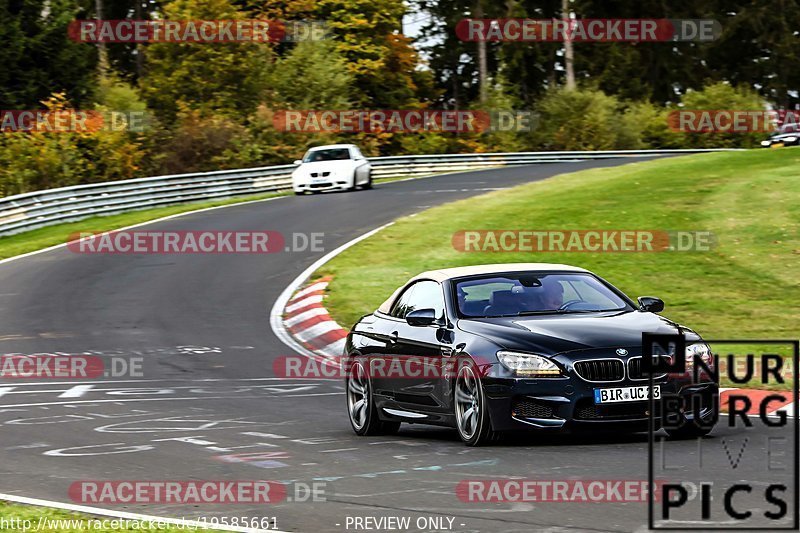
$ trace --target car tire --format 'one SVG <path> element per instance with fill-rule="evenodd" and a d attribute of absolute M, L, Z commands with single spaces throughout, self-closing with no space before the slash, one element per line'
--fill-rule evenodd
<path fill-rule="evenodd" d="M 372 180 L 371 173 L 372 172 L 368 173 L 367 181 L 366 182 L 362 187 L 363 190 L 368 190 L 372 188 Z"/>
<path fill-rule="evenodd" d="M 462 358 L 457 366 L 458 370 L 454 383 L 453 396 L 453 406 L 456 423 L 456 428 L 462 441 L 468 446 L 481 446 L 499 441 L 500 434 L 492 430 L 485 393 L 480 380 L 477 366 L 470 358 Z"/>
<path fill-rule="evenodd" d="M 351 364 L 347 374 L 345 386 L 347 402 L 348 418 L 355 433 L 360 436 L 365 436 L 393 434 L 399 430 L 401 423 L 392 421 L 383 421 L 379 419 L 377 408 L 373 400 L 372 385 L 364 361 L 357 358 Z"/>
<path fill-rule="evenodd" d="M 304 195 L 304 191 L 294 191 L 294 195 L 299 196 L 300 196 Z"/>

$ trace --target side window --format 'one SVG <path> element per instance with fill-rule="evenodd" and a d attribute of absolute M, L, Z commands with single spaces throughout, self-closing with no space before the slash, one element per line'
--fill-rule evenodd
<path fill-rule="evenodd" d="M 407 288 L 401 294 L 391 307 L 390 314 L 391 316 L 399 318 L 405 318 L 405 316 L 409 310 L 409 301 L 418 283 L 415 283 Z"/>
<path fill-rule="evenodd" d="M 442 288 L 439 284 L 433 281 L 420 281 L 414 285 L 414 291 L 409 300 L 409 307 L 408 311 L 431 308 L 435 310 L 437 317 L 441 317 L 444 313 L 444 300 Z"/>
<path fill-rule="evenodd" d="M 404 318 L 411 310 L 431 308 L 436 311 L 436 316 L 442 316 L 444 312 L 444 299 L 441 286 L 437 283 L 433 281 L 418 281 L 404 291 L 394 303 L 390 312 L 390 315 L 397 318 Z"/>

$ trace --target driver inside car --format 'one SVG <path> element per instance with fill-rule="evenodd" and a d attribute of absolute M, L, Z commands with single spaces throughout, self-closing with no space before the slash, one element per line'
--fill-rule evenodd
<path fill-rule="evenodd" d="M 544 282 L 543 287 L 544 291 L 542 295 L 542 301 L 544 306 L 544 310 L 558 310 L 563 304 L 563 287 L 561 283 L 557 282 Z"/>
<path fill-rule="evenodd" d="M 563 288 L 562 284 L 556 281 L 550 281 L 544 280 L 540 286 L 531 288 L 526 288 L 524 292 L 528 293 L 526 305 L 528 311 L 549 311 L 558 310 L 563 304 Z"/>

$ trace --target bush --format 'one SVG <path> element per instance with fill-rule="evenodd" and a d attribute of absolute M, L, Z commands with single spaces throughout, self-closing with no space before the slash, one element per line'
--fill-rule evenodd
<path fill-rule="evenodd" d="M 558 88 L 549 90 L 535 108 L 539 115 L 538 126 L 532 135 L 534 144 L 546 150 L 605 150 L 614 149 L 617 145 L 619 128 L 618 119 L 621 105 L 615 97 L 605 95 L 602 91 L 594 89 L 570 89 Z"/>
<path fill-rule="evenodd" d="M 632 102 L 625 110 L 618 124 L 617 140 L 616 147 L 620 149 L 642 149 L 675 148 L 680 147 L 682 139 L 678 137 L 669 129 L 667 121 L 668 110 L 654 105 L 648 102 Z"/>
<path fill-rule="evenodd" d="M 137 176 L 144 153 L 137 139 L 126 130 L 108 131 L 107 130 L 77 132 L 23 132 L 3 134 L 0 138 L 0 194 L 4 196 L 57 187 L 102 181 L 126 179 Z M 71 109 L 63 94 L 57 94 L 43 103 L 48 111 L 65 111 Z"/>
<path fill-rule="evenodd" d="M 718 82 L 699 91 L 689 91 L 682 100 L 681 109 L 688 110 L 737 110 L 760 111 L 766 110 L 765 102 L 753 89 L 746 87 L 734 87 L 724 82 Z M 675 132 L 674 134 L 682 146 L 689 148 L 715 148 L 738 147 L 752 147 L 757 146 L 759 141 L 765 137 L 765 133 L 691 133 Z"/>

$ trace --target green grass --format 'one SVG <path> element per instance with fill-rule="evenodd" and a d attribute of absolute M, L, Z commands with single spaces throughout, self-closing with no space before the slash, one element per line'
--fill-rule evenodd
<path fill-rule="evenodd" d="M 321 269 L 318 275 L 333 275 L 326 303 L 338 323 L 349 326 L 360 316 L 373 310 L 407 279 L 422 271 L 446 267 L 487 263 L 530 262 L 566 263 L 590 269 L 632 296 L 655 295 L 666 300 L 665 316 L 694 328 L 706 338 L 798 339 L 800 278 L 800 148 L 691 155 L 573 173 L 441 206 L 404 219 L 344 252 Z M 616 253 L 563 252 L 559 253 L 459 252 L 451 244 L 453 232 L 468 229 L 519 229 L 542 230 L 571 229 L 687 230 L 710 231 L 716 235 L 717 246 L 710 252 Z"/>
<path fill-rule="evenodd" d="M 129 522 L 127 527 L 114 528 L 108 527 L 89 527 L 88 521 L 101 520 L 116 520 L 113 518 L 96 516 L 43 507 L 24 505 L 0 501 L 0 516 L 5 523 L 0 522 L 0 531 L 25 531 L 24 526 L 28 526 L 27 531 L 34 531 L 39 525 L 42 518 L 42 528 L 38 531 L 56 531 L 64 533 L 76 533 L 89 531 L 103 533 L 111 533 L 133 531 L 158 531 L 165 532 L 190 531 L 195 529 L 186 526 L 182 529 L 176 526 L 158 529 L 158 523 L 155 528 L 150 528 L 147 520 L 136 524 Z M 210 529 L 198 529 L 196 531 L 217 531 Z M 79 521 L 83 520 L 83 528 Z M 24 523 L 27 519 L 30 523 Z M 105 523 L 111 525 L 110 521 Z M 125 526 L 124 522 L 119 524 Z"/>

